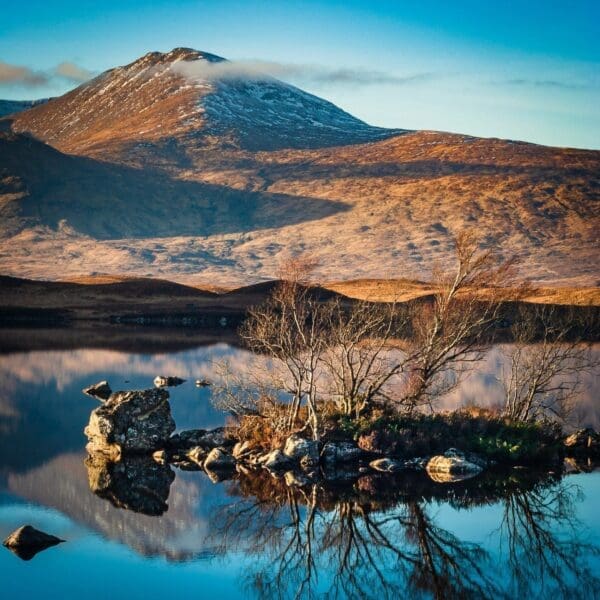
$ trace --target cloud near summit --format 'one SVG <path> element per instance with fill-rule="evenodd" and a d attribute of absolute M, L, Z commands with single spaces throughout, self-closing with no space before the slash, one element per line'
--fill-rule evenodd
<path fill-rule="evenodd" d="M 211 62 L 204 60 L 180 61 L 173 64 L 171 68 L 175 72 L 189 79 L 196 80 L 248 79 L 255 80 L 271 76 L 279 78 L 320 85 L 355 85 L 359 86 L 388 84 L 393 85 L 401 85 L 424 82 L 435 79 L 436 75 L 432 73 L 418 73 L 405 76 L 399 76 L 381 71 L 355 68 L 330 68 L 318 65 L 296 64 L 251 60 Z"/>

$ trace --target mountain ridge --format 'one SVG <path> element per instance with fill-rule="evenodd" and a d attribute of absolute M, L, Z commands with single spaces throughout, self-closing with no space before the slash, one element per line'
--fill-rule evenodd
<path fill-rule="evenodd" d="M 311 138 L 294 120 L 280 130 L 268 120 L 254 130 L 255 147 L 241 143 L 244 120 L 233 116 L 237 138 L 225 130 L 204 130 L 205 109 L 188 123 L 185 117 L 198 97 L 204 102 L 214 81 L 193 82 L 172 73 L 172 64 L 223 63 L 216 55 L 185 61 L 202 53 L 189 49 L 176 49 L 168 53 L 149 53 L 128 65 L 108 71 L 66 95 L 2 121 L 18 133 L 0 135 L 0 271 L 11 275 L 60 279 L 85 276 L 98 272 L 166 278 L 186 283 L 233 287 L 272 279 L 287 256 L 308 252 L 320 263 L 316 276 L 322 280 L 368 278 L 428 278 L 433 264 L 450 265 L 453 258 L 453 236 L 463 229 L 477 230 L 482 248 L 490 248 L 507 258 L 515 255 L 521 260 L 522 276 L 537 282 L 567 285 L 599 285 L 600 271 L 597 259 L 600 189 L 600 151 L 555 148 L 514 141 L 429 131 L 357 129 L 369 132 L 369 140 L 360 142 L 351 130 L 359 120 L 346 122 L 345 145 L 330 145 L 331 137 Z M 235 95 L 250 116 L 259 101 L 261 120 L 275 105 L 264 99 L 273 83 L 250 81 L 255 93 Z M 334 106 L 318 99 L 298 116 L 309 120 L 312 107 Z M 285 117 L 297 115 L 284 100 L 276 104 Z M 285 84 L 276 84 L 291 90 L 302 100 L 305 93 Z M 297 147 L 286 147 L 285 139 L 297 139 Z M 218 110 L 224 123 L 230 118 L 224 108 Z M 119 122 L 119 111 L 132 120 Z M 132 124 L 145 123 L 141 134 Z"/>

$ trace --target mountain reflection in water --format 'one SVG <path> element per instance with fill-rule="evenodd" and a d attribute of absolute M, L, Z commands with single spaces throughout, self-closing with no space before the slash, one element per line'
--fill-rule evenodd
<path fill-rule="evenodd" d="M 423 473 L 398 477 L 366 475 L 343 482 L 320 481 L 317 485 L 289 486 L 265 472 L 214 483 L 201 471 L 186 471 L 142 460 L 116 466 L 94 462 L 85 455 L 83 429 L 96 402 L 80 393 L 84 386 L 106 378 L 114 389 L 148 388 L 157 374 L 184 376 L 188 382 L 170 390 L 172 410 L 179 429 L 222 425 L 224 417 L 210 406 L 210 388 L 194 388 L 195 378 L 215 378 L 211 362 L 226 355 L 237 370 L 261 358 L 223 344 L 176 353 L 134 354 L 104 350 L 79 350 L 9 354 L 0 357 L 0 530 L 2 537 L 26 522 L 41 526 L 53 515 L 48 531 L 69 541 L 42 553 L 21 567 L 10 552 L 0 552 L 0 573 L 14 573 L 9 582 L 0 577 L 7 592 L 20 590 L 22 597 L 37 597 L 52 582 L 57 597 L 77 597 L 84 585 L 87 598 L 106 597 L 107 588 L 86 585 L 98 566 L 118 555 L 118 571 L 132 584 L 109 593 L 114 598 L 156 597 L 157 589 L 173 589 L 185 582 L 187 593 L 205 593 L 227 585 L 227 597 L 506 598 L 593 598 L 599 595 L 600 558 L 595 540 L 600 538 L 600 523 L 595 506 L 600 490 L 600 471 L 565 476 L 516 469 L 497 477 L 490 474 L 454 484 L 431 483 Z M 484 401 L 496 398 L 495 377 L 500 366 L 497 349 L 450 401 L 453 406 L 477 397 Z M 587 381 L 584 421 L 593 426 L 599 424 L 598 380 Z M 94 536 L 93 553 L 83 551 L 89 535 Z M 106 573 L 97 572 L 98 580 L 106 581 Z"/>

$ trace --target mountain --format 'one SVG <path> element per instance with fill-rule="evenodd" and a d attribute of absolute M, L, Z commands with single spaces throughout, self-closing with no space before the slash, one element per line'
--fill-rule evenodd
<path fill-rule="evenodd" d="M 387 130 L 368 126 L 327 102 L 271 78 L 213 77 L 231 63 L 213 55 L 184 48 L 165 53 L 150 53 L 127 66 L 112 69 L 63 96 L 0 121 L 13 132 L 0 135 L 0 273 L 25 277 L 58 279 L 100 273 L 161 277 L 185 283 L 236 286 L 273 278 L 283 257 L 307 251 L 321 262 L 316 275 L 324 280 L 383 277 L 426 278 L 435 262 L 445 265 L 452 259 L 452 235 L 463 229 L 474 229 L 480 237 L 481 245 L 521 260 L 522 275 L 544 284 L 597 285 L 600 279 L 597 255 L 600 189 L 600 153 L 430 131 Z"/>
<path fill-rule="evenodd" d="M 35 106 L 46 103 L 50 99 L 28 100 L 0 100 L 0 118 L 5 116 L 10 115 L 27 110 Z"/>
<path fill-rule="evenodd" d="M 251 150 L 270 150 L 282 148 L 315 148 L 376 140 L 393 135 L 396 131 L 369 126 L 328 102 L 270 77 L 228 77 L 212 80 L 210 71 L 231 63 L 220 57 L 186 48 L 178 48 L 166 53 L 152 52 L 125 66 L 109 70 L 61 97 L 13 118 L 12 129 L 17 132 L 28 132 L 65 152 L 107 157 L 116 152 L 121 155 L 155 152 L 165 154 L 172 159 L 189 147 L 224 147 Z M 197 78 L 195 72 L 209 76 Z"/>

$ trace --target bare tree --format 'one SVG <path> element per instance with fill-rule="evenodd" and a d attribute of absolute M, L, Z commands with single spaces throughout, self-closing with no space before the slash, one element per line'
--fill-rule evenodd
<path fill-rule="evenodd" d="M 561 315 L 556 307 L 540 305 L 520 308 L 513 330 L 514 343 L 508 347 L 509 368 L 503 375 L 502 381 L 505 391 L 505 415 L 515 420 L 526 421 L 552 416 L 567 420 L 582 390 L 582 375 L 595 368 L 590 345 L 581 338 L 582 325 L 576 312 L 572 309 Z"/>
<path fill-rule="evenodd" d="M 509 292 L 508 285 L 513 282 L 513 262 L 499 262 L 491 251 L 479 251 L 476 239 L 472 234 L 464 233 L 456 238 L 456 270 L 448 275 L 437 269 L 433 278 L 439 289 L 431 303 L 415 303 L 412 334 L 406 344 L 407 364 L 406 389 L 399 399 L 400 409 L 410 413 L 420 407 L 432 408 L 435 400 L 452 389 L 458 384 L 461 374 L 475 362 L 480 361 L 491 344 L 502 304 L 515 290 Z"/>
<path fill-rule="evenodd" d="M 310 430 L 314 439 L 319 438 L 319 413 L 317 404 L 318 390 L 318 370 L 319 362 L 328 340 L 326 330 L 327 320 L 326 309 L 315 295 L 309 284 L 308 277 L 315 264 L 309 259 L 295 259 L 285 265 L 282 274 L 285 278 L 277 285 L 269 299 L 263 304 L 250 310 L 249 315 L 241 330 L 241 336 L 253 351 L 266 354 L 277 359 L 286 371 L 290 385 L 288 390 L 293 397 L 289 405 L 286 427 L 289 431 L 294 428 L 302 402 L 306 401 L 307 411 L 306 428 Z"/>
<path fill-rule="evenodd" d="M 364 410 L 378 400 L 386 401 L 390 400 L 386 386 L 403 371 L 405 360 L 393 342 L 396 335 L 406 327 L 408 312 L 394 303 L 355 302 L 349 307 L 344 307 L 338 298 L 331 303 L 328 313 L 328 346 L 322 358 L 323 365 L 331 385 L 331 391 L 328 396 L 342 414 L 358 418 Z"/>

